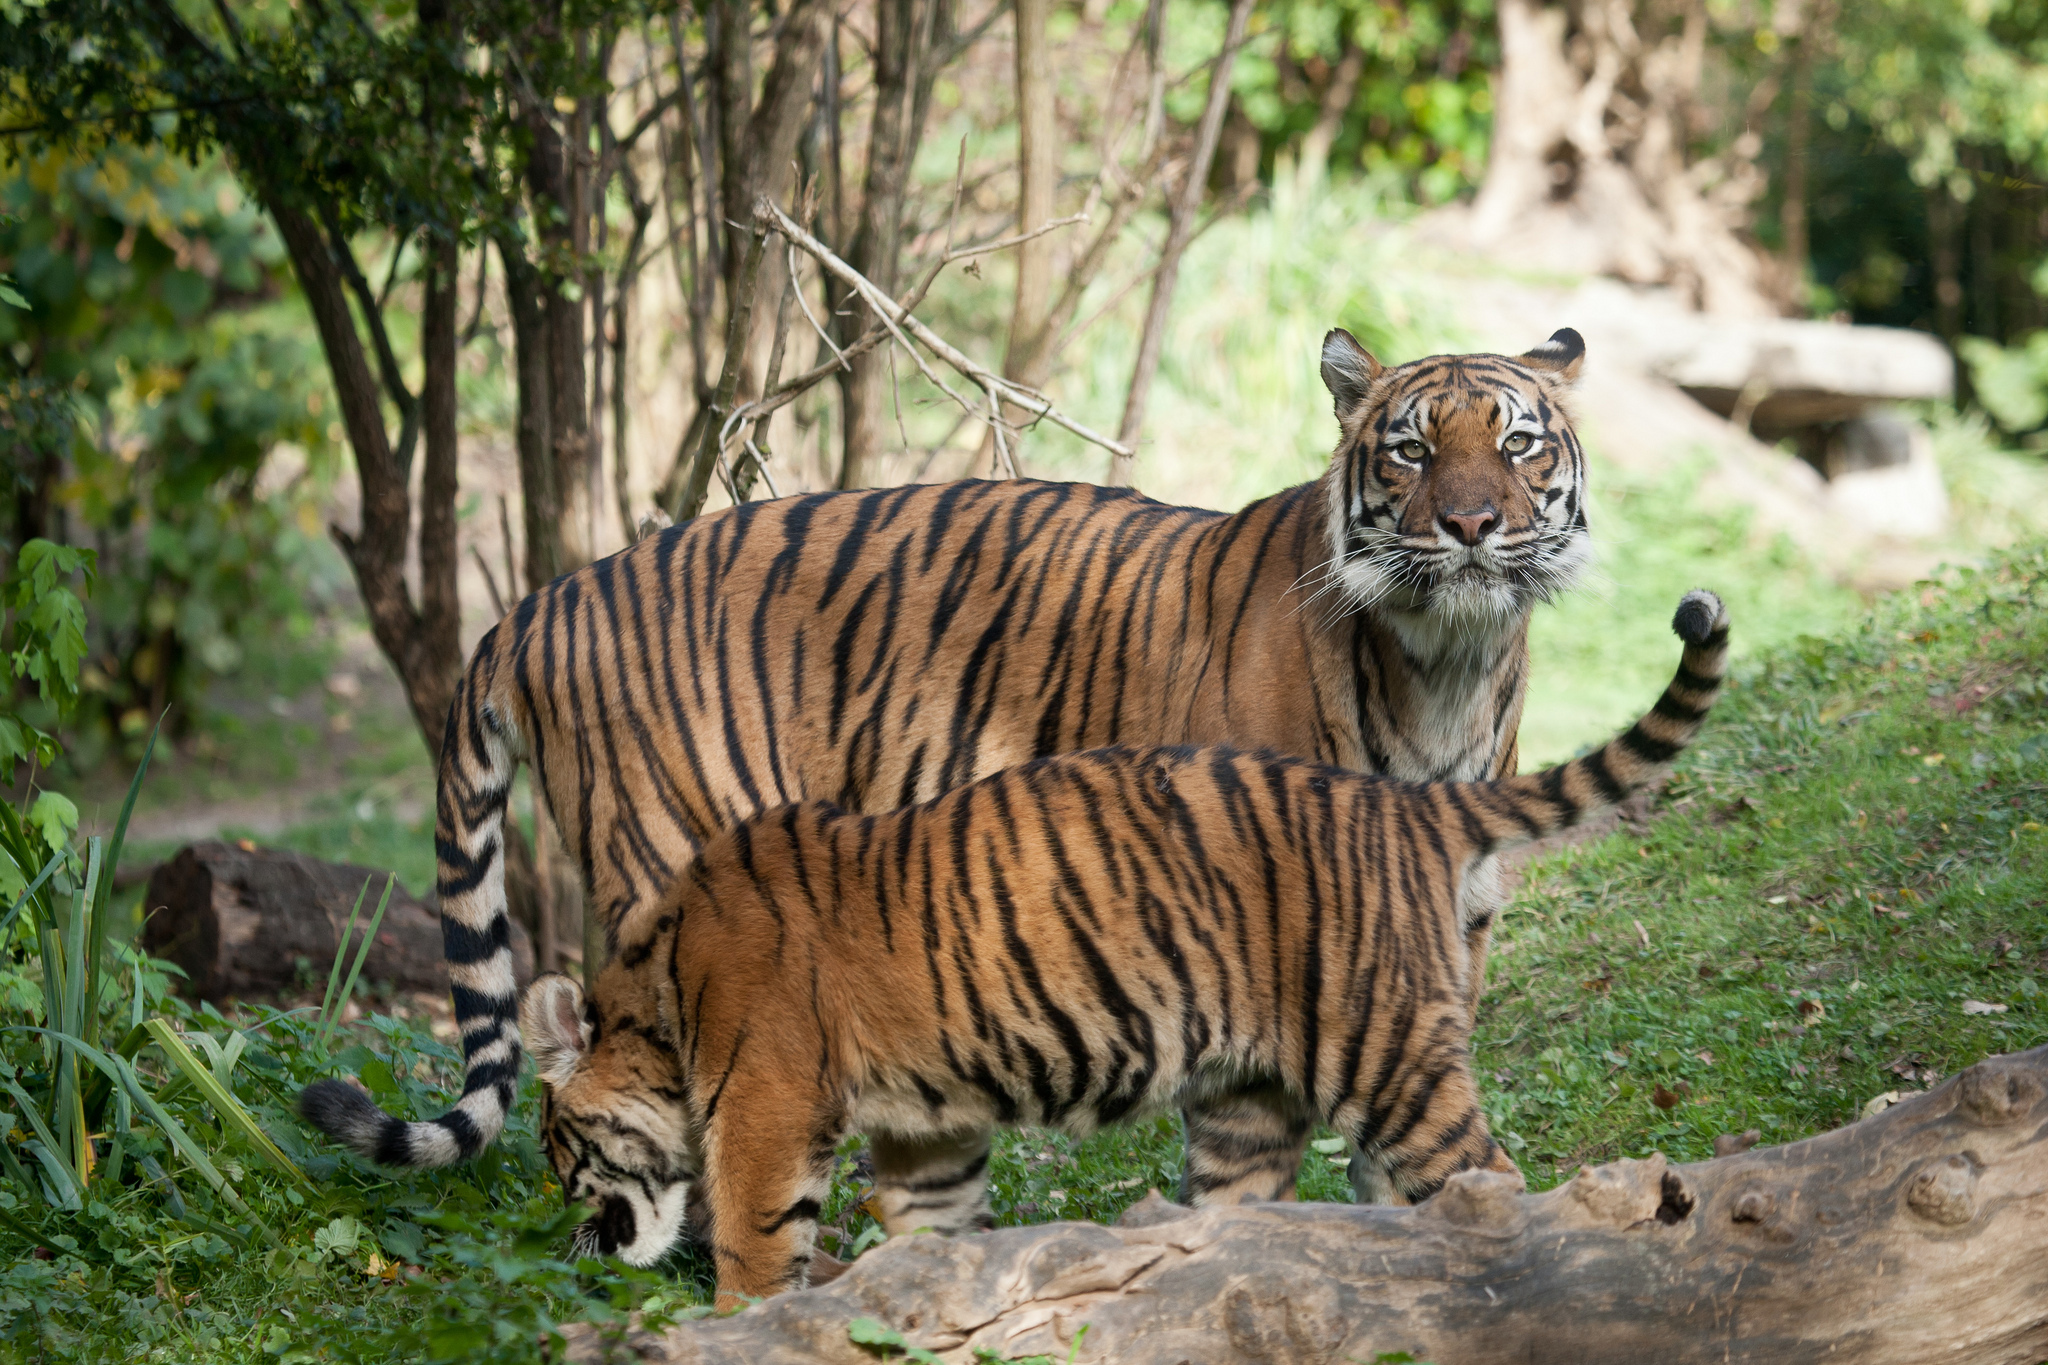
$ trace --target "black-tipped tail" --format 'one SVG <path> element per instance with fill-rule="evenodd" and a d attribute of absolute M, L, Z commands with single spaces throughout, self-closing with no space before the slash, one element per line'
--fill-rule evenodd
<path fill-rule="evenodd" d="M 1510 798 L 1516 807 L 1514 817 L 1491 821 L 1483 853 L 1499 852 L 1568 828 L 1617 803 L 1661 777 L 1680 753 L 1692 742 L 1715 702 L 1726 668 L 1730 620 L 1724 603 L 1708 590 L 1693 590 L 1680 601 L 1672 627 L 1684 643 L 1680 665 L 1656 704 L 1625 732 L 1594 753 L 1539 773 L 1506 779 L 1494 785 L 1497 792 Z"/>
<path fill-rule="evenodd" d="M 298 1111 L 312 1125 L 365 1159 L 393 1168 L 421 1168 L 451 1165 L 474 1157 L 489 1140 L 460 1102 L 445 1115 L 423 1122 L 408 1122 L 386 1113 L 358 1088 L 340 1080 L 322 1080 L 309 1085 L 299 1096 Z M 492 1091 L 488 1098 L 495 1108 L 498 1096 Z"/>

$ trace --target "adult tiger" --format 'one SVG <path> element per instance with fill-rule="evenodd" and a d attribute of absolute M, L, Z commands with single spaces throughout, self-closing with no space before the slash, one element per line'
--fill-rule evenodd
<path fill-rule="evenodd" d="M 873 1149 L 878 1215 L 890 1234 L 990 1226 L 986 1171 L 993 1128 L 1034 1122 L 1081 1134 L 1251 1079 L 1283 1097 L 1302 1134 L 1318 1118 L 1347 1138 L 1360 1202 L 1420 1201 L 1463 1169 L 1516 1170 L 1490 1136 L 1470 1069 L 1466 923 L 1491 903 L 1495 855 L 1576 823 L 1653 781 L 1696 736 L 1717 695 L 1727 656 L 1728 612 L 1710 591 L 1682 598 L 1672 624 L 1684 643 L 1679 669 L 1652 709 L 1601 750 L 1542 773 L 1487 782 L 1415 784 L 1220 747 L 1112 748 L 1040 759 L 887 815 L 853 815 L 816 801 L 760 813 L 705 846 L 666 898 L 632 913 L 590 999 L 569 977 L 541 976 L 525 992 L 520 1022 L 547 1091 L 543 1137 L 566 1198 L 593 1210 L 579 1232 L 588 1247 L 646 1266 L 661 1258 L 683 1230 L 685 1203 L 701 1188 L 721 1305 L 804 1285 L 842 1133 L 865 1132 Z M 1298 1142 L 1256 1195 L 1290 1196 L 1303 1150 Z"/>
<path fill-rule="evenodd" d="M 1229 744 L 1414 780 L 1476 779 L 1514 772 L 1530 609 L 1570 584 L 1589 557 L 1584 460 L 1564 403 L 1585 351 L 1569 328 L 1524 356 L 1442 356 L 1384 368 L 1344 330 L 1327 334 L 1320 359 L 1342 434 L 1326 474 L 1230 515 L 1158 504 L 1128 490 L 1034 482 L 973 482 L 801 496 L 706 515 L 559 579 L 524 600 L 479 642 L 452 705 L 439 771 L 436 836 L 444 940 L 466 1059 L 465 1091 L 452 1110 L 427 1124 L 400 1124 L 341 1081 L 317 1082 L 301 1099 L 306 1117 L 366 1156 L 393 1166 L 432 1166 L 469 1158 L 495 1137 L 512 1102 L 520 1058 L 500 840 L 516 763 L 528 759 L 608 935 L 631 909 L 665 893 L 699 845 L 763 808 L 816 797 L 853 811 L 892 810 L 1036 757 L 1115 744 Z M 1267 1093 L 1215 1094 L 1188 1115 L 1190 1149 L 1219 1192 L 1262 1185 L 1276 1146 L 1294 1141 Z M 1483 968 L 1487 924 L 1471 927 L 1474 958 Z"/>

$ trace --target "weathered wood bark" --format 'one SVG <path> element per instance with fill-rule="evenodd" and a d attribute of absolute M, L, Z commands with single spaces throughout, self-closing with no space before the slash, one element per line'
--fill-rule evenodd
<path fill-rule="evenodd" d="M 287 851 L 208 842 L 188 846 L 153 872 L 145 892 L 144 948 L 186 970 L 193 993 L 210 1001 L 301 987 L 301 959 L 324 982 L 357 897 L 369 881 L 355 942 L 367 926 L 388 875 L 381 870 L 328 862 Z M 446 991 L 448 983 L 438 911 L 396 887 L 363 969 L 363 980 L 387 982 L 401 989 Z M 524 928 L 512 926 L 515 973 L 522 982 L 532 976 L 532 950 Z"/>
<path fill-rule="evenodd" d="M 1553 269 L 1614 275 L 1631 282 L 1672 285 L 1705 311 L 1755 316 L 1777 312 L 1763 256 L 1741 234 L 1763 182 L 1753 163 L 1761 144 L 1752 133 L 1740 136 L 1716 158 L 1692 160 L 1688 153 L 1703 67 L 1707 22 L 1705 6 L 1696 0 L 1659 9 L 1627 0 L 1596 0 L 1567 4 L 1501 0 L 1498 10 L 1502 57 L 1487 175 L 1471 212 L 1470 231 L 1474 245 L 1493 254 Z"/>
<path fill-rule="evenodd" d="M 778 1298 L 736 1316 L 608 1343 L 587 1327 L 572 1335 L 572 1360 L 854 1364 L 875 1359 L 846 1335 L 853 1318 L 875 1317 L 948 1361 L 970 1361 L 976 1352 L 1131 1365 L 1368 1361 L 1390 1351 L 1457 1365 L 1840 1361 L 2032 1365 L 2048 1352 L 2048 1050 L 1988 1059 L 1873 1118 L 1807 1141 L 1670 1167 L 1661 1155 L 1582 1170 L 1571 1182 L 1541 1195 L 1521 1194 L 1513 1177 L 1468 1172 L 1418 1208 L 1267 1204 L 1188 1211 L 1150 1196 L 1113 1228 L 1065 1222 L 949 1240 L 919 1235 L 884 1243 L 829 1286 Z"/>

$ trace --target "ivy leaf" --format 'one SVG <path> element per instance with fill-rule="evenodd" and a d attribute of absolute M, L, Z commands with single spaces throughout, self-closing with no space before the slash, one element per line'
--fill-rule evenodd
<path fill-rule="evenodd" d="M 53 852 L 64 848 L 69 844 L 71 834 L 78 827 L 79 817 L 75 804 L 62 794 L 52 791 L 42 791 L 28 812 L 28 822 L 39 831 L 46 847 Z"/>

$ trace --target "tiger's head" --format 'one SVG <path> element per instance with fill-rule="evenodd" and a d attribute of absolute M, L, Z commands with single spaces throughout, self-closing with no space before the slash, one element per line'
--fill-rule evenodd
<path fill-rule="evenodd" d="M 606 1018 L 587 1006 L 579 983 L 552 972 L 535 978 L 521 998 L 519 1028 L 543 1080 L 542 1141 L 567 1203 L 585 1205 L 592 1213 L 575 1231 L 578 1252 L 614 1255 L 634 1266 L 653 1265 L 680 1240 L 685 1229 L 687 1200 L 698 1171 L 674 1053 L 654 1026 L 656 1021 L 613 1012 Z"/>
<path fill-rule="evenodd" d="M 1585 460 L 1565 403 L 1579 375 L 1586 350 L 1579 334 L 1566 328 L 1519 358 L 1486 354 L 1437 356 L 1394 367 L 1383 366 L 1346 331 L 1329 331 L 1321 353 L 1321 374 L 1333 397 L 1343 437 L 1325 480 L 1330 557 L 1328 586 L 1355 609 L 1372 606 L 1460 630 L 1505 626 L 1571 585 L 1592 556 L 1585 504 Z"/>

